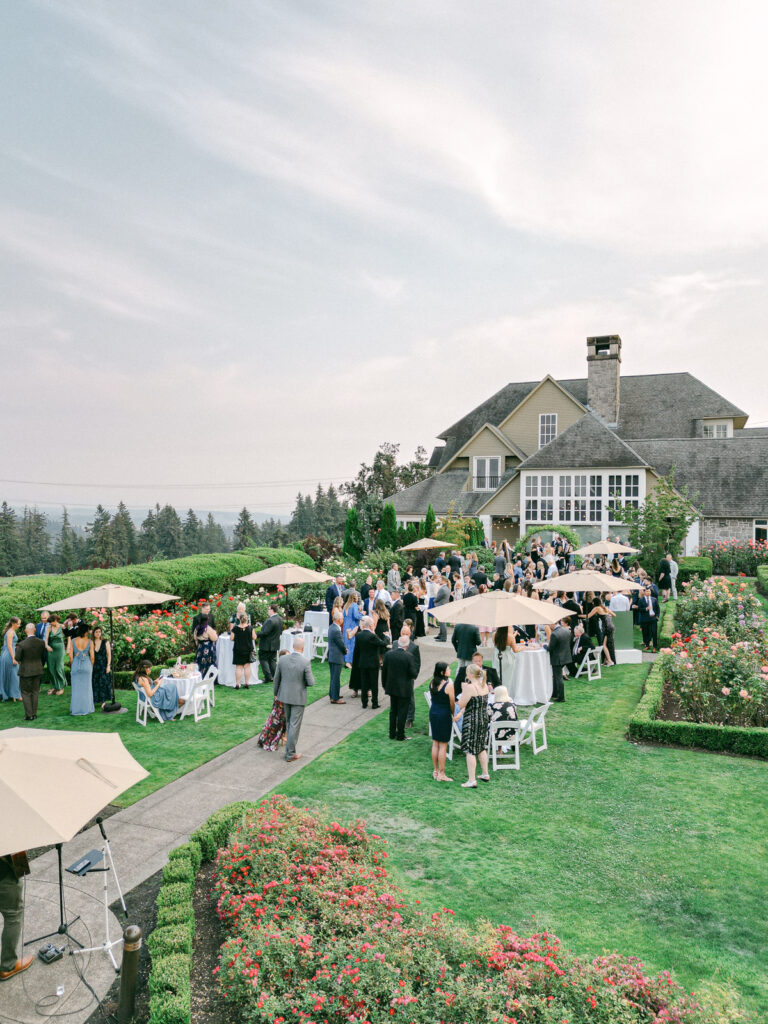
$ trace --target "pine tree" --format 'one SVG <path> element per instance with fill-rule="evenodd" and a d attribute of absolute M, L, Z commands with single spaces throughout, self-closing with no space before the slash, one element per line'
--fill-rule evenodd
<path fill-rule="evenodd" d="M 101 535 L 104 530 L 109 528 L 111 518 L 109 513 L 100 503 L 97 507 L 93 522 L 88 524 L 86 528 L 87 536 L 86 542 L 87 558 L 88 562 L 92 564 L 98 564 L 100 560 L 98 552 L 100 552 L 102 544 L 101 539 Z"/>
<path fill-rule="evenodd" d="M 343 554 L 355 561 L 359 561 L 362 556 L 364 548 L 363 538 L 361 532 L 356 509 L 353 507 L 348 510 L 347 515 L 343 546 Z"/>
<path fill-rule="evenodd" d="M 318 484 L 315 495 L 313 513 L 313 520 L 312 529 L 308 532 L 313 535 L 326 538 L 329 538 L 331 523 L 329 504 L 327 496 L 323 490 L 322 486 Z"/>
<path fill-rule="evenodd" d="M 20 534 L 20 572 L 24 574 L 32 574 L 46 571 L 51 567 L 50 540 L 46 527 L 46 516 L 36 508 L 31 510 L 25 507 L 22 520 Z"/>
<path fill-rule="evenodd" d="M 184 549 L 185 555 L 195 555 L 201 553 L 204 548 L 203 525 L 193 509 L 189 508 L 183 524 L 183 531 Z"/>
<path fill-rule="evenodd" d="M 436 527 L 436 519 L 432 504 L 430 503 L 428 507 L 424 523 L 424 536 L 432 538 Z"/>
<path fill-rule="evenodd" d="M 233 538 L 233 550 L 241 550 L 253 546 L 255 526 L 249 512 L 244 506 L 240 514 L 234 529 Z"/>
<path fill-rule="evenodd" d="M 339 543 L 342 541 L 346 519 L 346 506 L 340 501 L 335 487 L 331 484 L 328 488 L 326 495 L 328 514 L 329 527 L 328 532 L 328 539 L 335 543 Z"/>
<path fill-rule="evenodd" d="M 72 571 L 78 566 L 74 532 L 71 527 L 67 510 L 65 507 L 63 511 L 61 530 L 54 549 L 55 568 L 58 573 L 65 573 Z"/>
<path fill-rule="evenodd" d="M 407 537 L 406 528 L 401 524 L 397 526 L 396 537 L 396 549 L 401 549 L 407 542 L 408 544 Z"/>
<path fill-rule="evenodd" d="M 156 530 L 158 553 L 161 558 L 172 559 L 184 556 L 184 542 L 182 522 L 175 509 L 169 505 L 165 505 L 156 515 Z"/>
<path fill-rule="evenodd" d="M 406 531 L 406 544 L 414 543 L 413 542 L 418 539 L 418 533 L 416 523 L 411 522 L 407 524 Z"/>
<path fill-rule="evenodd" d="M 159 551 L 157 533 L 157 513 L 159 513 L 159 504 L 155 510 L 149 509 L 147 515 L 140 528 L 139 539 L 139 546 L 143 558 L 148 561 L 155 559 L 158 555 Z"/>
<path fill-rule="evenodd" d="M 205 553 L 220 553 L 228 551 L 230 547 L 223 529 L 219 523 L 214 519 L 213 515 L 209 511 L 205 523 L 202 527 L 202 544 L 201 551 Z"/>
<path fill-rule="evenodd" d="M 119 565 L 126 565 L 136 563 L 138 556 L 138 544 L 136 531 L 133 521 L 125 504 L 121 501 L 116 512 L 109 525 L 113 552 L 112 557 L 112 564 Z"/>
<path fill-rule="evenodd" d="M 0 510 L 0 576 L 11 576 L 19 573 L 20 555 L 20 545 L 19 524 L 14 510 L 4 501 Z"/>
<path fill-rule="evenodd" d="M 394 504 L 386 503 L 382 511 L 381 524 L 381 528 L 379 536 L 379 547 L 382 549 L 394 549 L 397 541 L 397 529 L 396 514 Z"/>

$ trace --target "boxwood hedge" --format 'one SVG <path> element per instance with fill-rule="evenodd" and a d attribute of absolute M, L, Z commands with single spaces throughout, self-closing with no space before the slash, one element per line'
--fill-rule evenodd
<path fill-rule="evenodd" d="M 239 576 L 288 561 L 313 569 L 315 564 L 310 557 L 296 548 L 277 548 L 259 547 L 231 553 L 198 555 L 177 559 L 105 569 L 80 570 L 62 575 L 42 575 L 33 579 L 22 578 L 0 589 L 0 623 L 5 623 L 14 614 L 26 621 L 37 621 L 39 608 L 109 582 L 173 594 L 187 601 L 223 591 L 234 585 Z"/>
<path fill-rule="evenodd" d="M 679 571 L 677 581 L 678 586 L 695 578 L 705 579 L 713 575 L 713 564 L 712 559 L 706 556 L 683 556 L 678 559 Z"/>
<path fill-rule="evenodd" d="M 768 597 L 768 565 L 765 566 L 759 566 L 756 571 L 757 573 L 757 588 L 760 593 Z"/>

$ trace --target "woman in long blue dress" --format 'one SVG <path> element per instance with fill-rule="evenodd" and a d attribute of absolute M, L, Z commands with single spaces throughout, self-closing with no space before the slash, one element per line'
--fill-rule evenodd
<path fill-rule="evenodd" d="M 7 624 L 3 635 L 2 650 L 0 654 L 0 695 L 3 701 L 21 701 L 21 695 L 17 663 L 15 657 L 15 651 L 17 640 L 17 631 L 22 623 L 18 617 L 12 617 Z"/>
<path fill-rule="evenodd" d="M 151 677 L 152 663 L 147 660 L 142 660 L 139 664 L 134 679 L 140 690 L 138 700 L 148 700 L 159 713 L 163 721 L 171 721 L 178 712 L 179 708 L 184 705 L 184 700 L 179 698 L 177 685 L 172 679 L 160 678 L 154 683 Z"/>
<path fill-rule="evenodd" d="M 361 613 L 359 605 L 359 595 L 352 590 L 349 594 L 343 610 L 344 615 L 343 626 L 343 641 L 347 648 L 346 667 L 351 668 L 357 634 L 361 618 Z"/>
<path fill-rule="evenodd" d="M 92 678 L 94 655 L 93 647 L 88 626 L 82 622 L 77 628 L 77 635 L 70 640 L 68 653 L 71 659 L 71 691 L 70 714 L 74 716 L 85 716 L 95 711 L 92 687 Z"/>

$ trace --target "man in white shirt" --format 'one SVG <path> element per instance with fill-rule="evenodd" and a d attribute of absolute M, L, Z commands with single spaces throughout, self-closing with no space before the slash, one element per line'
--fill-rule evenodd
<path fill-rule="evenodd" d="M 384 581 L 380 579 L 376 585 L 374 600 L 381 600 L 389 607 L 392 603 L 392 599 L 390 594 L 386 589 Z"/>
<path fill-rule="evenodd" d="M 631 606 L 629 598 L 625 592 L 617 592 L 612 595 L 609 604 L 609 609 L 614 612 L 629 611 Z"/>

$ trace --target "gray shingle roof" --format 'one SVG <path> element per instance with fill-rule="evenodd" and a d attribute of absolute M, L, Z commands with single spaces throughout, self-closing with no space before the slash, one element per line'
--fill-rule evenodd
<path fill-rule="evenodd" d="M 645 460 L 591 413 L 587 413 L 548 444 L 519 465 L 519 470 L 540 469 L 603 468 L 647 465 Z"/>
<path fill-rule="evenodd" d="M 746 413 L 722 397 L 688 372 L 627 376 L 621 376 L 619 421 L 615 432 L 621 437 L 632 438 L 675 437 L 695 437 L 698 419 L 744 417 Z M 506 385 L 438 436 L 448 441 L 440 464 L 445 466 L 450 459 L 485 422 L 498 426 L 540 382 L 534 381 Z M 587 406 L 587 378 L 559 380 L 559 384 L 583 405 Z"/>
<path fill-rule="evenodd" d="M 463 492 L 462 488 L 466 481 L 469 473 L 465 470 L 451 470 L 432 476 L 399 492 L 384 500 L 393 503 L 397 516 L 424 515 L 430 503 L 436 515 L 443 515 L 447 513 L 449 504 L 454 501 L 454 510 L 459 515 L 473 515 L 476 511 L 490 496 L 488 492 Z"/>
<path fill-rule="evenodd" d="M 710 517 L 723 516 L 768 517 L 768 436 L 758 434 L 743 436 L 738 432 L 733 438 L 721 440 L 693 438 L 654 440 L 643 439 L 628 441 L 660 475 L 667 476 L 674 466 L 676 487 L 687 486 L 691 498 L 703 514 Z"/>

